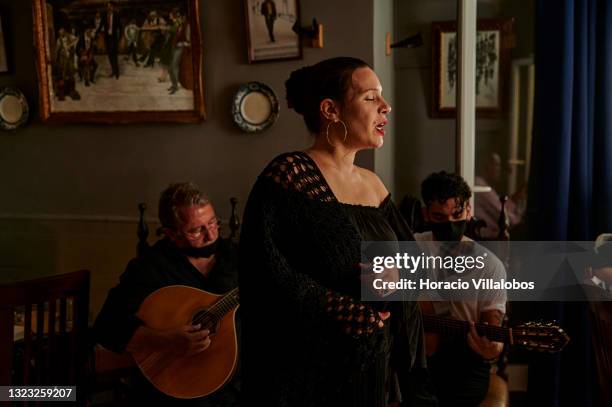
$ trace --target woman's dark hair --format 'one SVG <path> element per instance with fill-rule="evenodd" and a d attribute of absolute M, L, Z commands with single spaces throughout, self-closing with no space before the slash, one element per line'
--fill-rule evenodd
<path fill-rule="evenodd" d="M 314 65 L 301 68 L 293 72 L 285 83 L 286 91 L 286 98 L 289 108 L 293 108 L 296 112 L 303 115 L 307 128 L 313 133 L 318 133 L 321 127 L 320 108 L 320 102 L 328 98 L 343 103 L 347 91 L 352 84 L 352 74 L 357 68 L 370 67 L 366 62 L 359 59 L 350 57 L 337 57 L 321 61 Z"/>
<path fill-rule="evenodd" d="M 430 175 L 421 183 L 421 196 L 426 206 L 433 202 L 445 203 L 448 199 L 453 198 L 457 199 L 457 203 L 462 206 L 471 198 L 471 189 L 463 178 L 458 174 L 441 171 Z"/>

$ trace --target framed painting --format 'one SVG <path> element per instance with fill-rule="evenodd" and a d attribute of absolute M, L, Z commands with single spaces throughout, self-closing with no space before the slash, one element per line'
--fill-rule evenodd
<path fill-rule="evenodd" d="M 40 115 L 44 122 L 59 123 L 81 122 L 104 123 L 167 122 L 199 122 L 205 119 L 204 94 L 198 0 L 124 0 L 120 1 L 96 0 L 33 0 L 35 46 L 39 84 Z"/>
<path fill-rule="evenodd" d="M 7 50 L 5 38 L 3 21 L 4 13 L 0 14 L 0 73 L 5 73 L 9 72 L 9 66 L 7 56 Z"/>
<path fill-rule="evenodd" d="M 478 20 L 477 25 L 476 52 L 476 113 L 478 117 L 499 117 L 503 115 L 505 110 L 505 96 L 506 80 L 509 72 L 510 54 L 514 42 L 513 33 L 513 19 L 498 19 L 494 20 Z M 457 65 L 458 57 L 457 50 L 456 21 L 447 22 L 433 22 L 431 27 L 432 45 L 432 101 L 431 116 L 441 118 L 454 118 L 456 113 Z"/>
<path fill-rule="evenodd" d="M 248 50 L 248 59 L 250 63 L 275 60 L 292 59 L 302 59 L 302 46 L 298 28 L 299 24 L 299 5 L 298 0 L 244 0 L 247 32 Z"/>

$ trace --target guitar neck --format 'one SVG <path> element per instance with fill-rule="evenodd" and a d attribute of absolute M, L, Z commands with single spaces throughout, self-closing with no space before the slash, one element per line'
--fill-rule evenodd
<path fill-rule="evenodd" d="M 231 311 L 237 305 L 239 301 L 238 292 L 238 287 L 233 289 L 233 290 L 226 294 L 209 309 L 209 312 L 213 313 L 216 317 L 220 318 L 224 315 Z"/>
<path fill-rule="evenodd" d="M 209 311 L 219 318 L 226 314 L 239 304 L 239 291 L 237 287 L 225 295 L 210 308 Z"/>
<path fill-rule="evenodd" d="M 430 332 L 437 333 L 445 337 L 465 337 L 468 333 L 470 329 L 470 322 L 436 316 L 423 314 L 423 318 L 424 328 L 426 332 Z M 478 323 L 474 325 L 479 335 L 484 335 L 490 340 L 505 343 L 511 343 L 511 329 Z"/>

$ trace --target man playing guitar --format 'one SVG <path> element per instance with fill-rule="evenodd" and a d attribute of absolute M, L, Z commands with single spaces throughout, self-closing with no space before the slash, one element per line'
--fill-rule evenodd
<path fill-rule="evenodd" d="M 237 286 L 237 262 L 236 249 L 231 242 L 220 239 L 218 229 L 219 223 L 212 204 L 199 190 L 197 186 L 191 183 L 171 184 L 161 195 L 159 203 L 159 218 L 165 237 L 157 242 L 143 255 L 130 261 L 117 286 L 111 289 L 105 303 L 94 324 L 94 330 L 97 343 L 117 353 L 134 352 L 146 348 L 173 352 L 179 358 L 194 357 L 209 348 L 214 337 L 199 324 L 191 324 L 160 330 L 148 327 L 137 315 L 140 306 L 149 295 L 164 287 L 180 285 L 192 287 L 215 294 L 224 294 Z M 178 403 L 201 406 L 234 406 L 238 404 L 239 389 L 237 376 L 219 390 L 209 396 L 184 400 L 173 398 L 159 391 L 139 372 L 136 376 L 132 397 L 140 404 L 149 402 L 161 402 L 165 405 Z"/>
<path fill-rule="evenodd" d="M 496 360 L 503 348 L 503 344 L 479 335 L 473 324 L 480 322 L 499 327 L 506 309 L 506 290 L 475 292 L 476 297 L 461 301 L 422 301 L 421 307 L 424 314 L 444 316 L 473 323 L 469 332 L 464 338 L 444 338 L 435 333 L 426 333 L 426 344 L 429 368 L 434 386 L 441 406 L 466 407 L 479 405 L 487 393 L 489 382 L 490 363 Z M 429 175 L 421 184 L 421 194 L 425 205 L 423 214 L 432 231 L 415 234 L 415 239 L 428 247 L 427 242 L 461 242 L 470 244 L 471 240 L 464 235 L 467 222 L 470 218 L 470 204 L 471 190 L 465 181 L 461 176 L 443 171 Z M 492 278 L 496 281 L 506 277 L 505 269 L 501 261 L 492 253 L 488 253 L 488 259 L 480 277 Z M 432 250 L 439 250 L 440 245 L 431 244 Z"/>

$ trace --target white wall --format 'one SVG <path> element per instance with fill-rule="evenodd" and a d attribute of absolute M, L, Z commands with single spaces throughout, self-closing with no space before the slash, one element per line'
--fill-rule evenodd
<path fill-rule="evenodd" d="M 395 89 L 395 83 L 394 56 L 393 51 L 390 56 L 385 55 L 385 39 L 387 31 L 393 35 L 393 26 L 394 0 L 373 0 L 374 4 L 374 24 L 373 37 L 374 41 L 373 52 L 374 68 L 378 75 L 383 87 L 383 97 L 392 105 L 392 110 L 386 130 L 383 147 L 374 151 L 374 169 L 395 198 L 395 157 L 394 153 L 395 147 L 395 136 L 397 123 Z"/>

